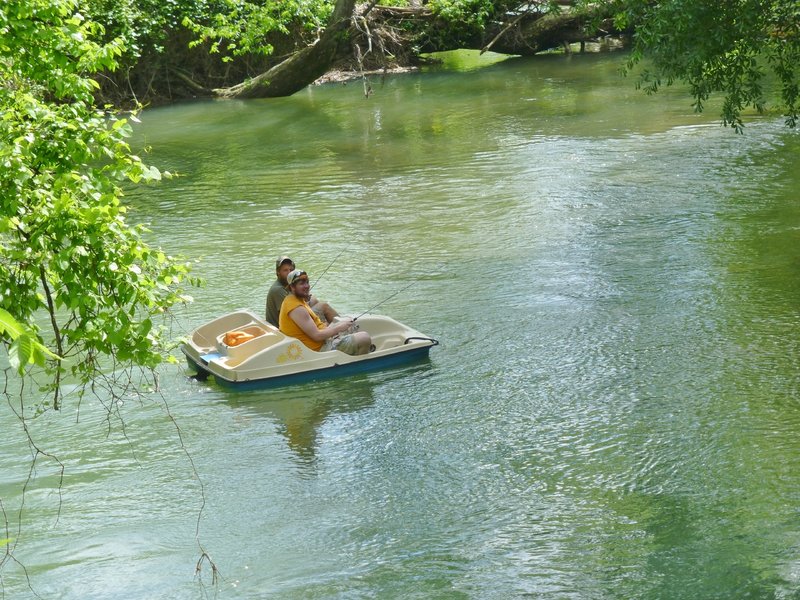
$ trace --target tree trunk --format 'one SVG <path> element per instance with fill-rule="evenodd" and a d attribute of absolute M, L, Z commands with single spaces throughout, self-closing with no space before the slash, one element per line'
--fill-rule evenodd
<path fill-rule="evenodd" d="M 356 0 L 337 0 L 334 11 L 327 26 L 315 44 L 299 51 L 266 72 L 229 88 L 214 89 L 215 96 L 226 98 L 260 98 L 289 96 L 306 87 L 331 69 L 335 62 L 350 51 L 349 43 L 351 22 Z"/>
<path fill-rule="evenodd" d="M 560 47 L 566 43 L 585 42 L 605 35 L 622 33 L 615 29 L 609 15 L 597 11 L 605 9 L 605 3 L 589 12 L 566 9 L 559 13 L 549 13 L 542 15 L 531 14 L 523 16 L 509 31 L 504 31 L 500 23 L 486 30 L 486 38 L 492 42 L 479 42 L 473 47 L 505 54 L 524 55 L 532 55 L 546 50 Z M 596 24 L 589 29 L 590 22 Z"/>

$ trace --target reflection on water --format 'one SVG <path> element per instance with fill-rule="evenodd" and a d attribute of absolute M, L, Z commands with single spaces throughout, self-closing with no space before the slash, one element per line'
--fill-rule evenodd
<path fill-rule="evenodd" d="M 426 358 L 413 364 L 373 374 L 357 375 L 338 380 L 304 384 L 269 390 L 240 393 L 231 391 L 225 395 L 232 408 L 249 418 L 269 418 L 277 427 L 277 431 L 285 437 L 289 448 L 295 453 L 301 465 L 313 467 L 320 430 L 331 417 L 359 411 L 369 407 L 374 402 L 373 389 L 396 379 L 404 380 L 421 378 L 425 372 L 432 368 L 430 359 Z"/>
<path fill-rule="evenodd" d="M 625 57 L 510 59 L 474 72 L 411 74 L 390 78 L 367 100 L 356 86 L 323 86 L 277 101 L 205 103 L 146 111 L 135 142 L 153 146 L 150 161 L 182 175 L 159 186 L 130 190 L 131 220 L 148 221 L 158 244 L 200 260 L 196 271 L 208 281 L 179 319 L 184 331 L 238 307 L 262 312 L 277 255 L 290 254 L 316 280 L 315 293 L 346 313 L 359 313 L 389 297 L 379 310 L 442 341 L 425 364 L 339 380 L 239 395 L 166 372 L 161 382 L 206 491 L 199 535 L 225 574 L 220 597 L 676 598 L 791 597 L 798 595 L 800 471 L 798 372 L 800 357 L 799 137 L 774 119 L 755 120 L 741 137 L 714 124 L 714 108 L 698 117 L 679 88 L 646 98 L 616 74 Z M 61 597 L 193 598 L 198 485 L 162 412 L 132 406 L 127 442 L 103 447 L 93 430 L 52 425 L 55 449 L 86 448 L 92 464 L 69 484 L 59 527 L 54 527 L 44 485 L 31 500 L 24 561 L 45 591 L 65 589 Z M 10 450 L 0 456 L 0 473 L 23 472 Z M 28 589 L 13 578 L 5 589 Z M 4 504 L 16 501 L 4 487 Z"/>
<path fill-rule="evenodd" d="M 277 390 L 231 395 L 229 402 L 236 410 L 245 410 L 249 416 L 268 418 L 277 425 L 278 432 L 284 436 L 289 447 L 296 455 L 302 464 L 313 465 L 318 439 L 319 429 L 332 414 L 342 414 L 363 409 L 373 402 L 370 382 L 364 377 L 353 377 L 348 380 L 348 398 L 342 403 L 340 384 L 330 383 L 299 385 L 285 390 Z"/>

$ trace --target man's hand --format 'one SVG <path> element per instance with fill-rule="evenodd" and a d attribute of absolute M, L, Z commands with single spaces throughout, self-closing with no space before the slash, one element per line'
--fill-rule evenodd
<path fill-rule="evenodd" d="M 354 319 L 351 317 L 345 317 L 340 319 L 340 321 L 336 324 L 337 330 L 340 333 L 345 331 L 352 327 L 354 323 Z"/>

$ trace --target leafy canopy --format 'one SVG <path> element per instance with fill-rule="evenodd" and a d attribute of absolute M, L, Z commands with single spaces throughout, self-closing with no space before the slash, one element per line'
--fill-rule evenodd
<path fill-rule="evenodd" d="M 22 332 L 42 335 L 51 351 L 64 360 L 46 362 L 54 406 L 58 408 L 60 383 L 67 375 L 80 384 L 90 384 L 105 368 L 128 364 L 152 368 L 162 360 L 164 344 L 161 317 L 173 304 L 188 300 L 177 286 L 187 280 L 189 267 L 148 246 L 143 239 L 145 228 L 126 224 L 121 183 L 159 179 L 162 174 L 133 155 L 125 139 L 131 132 L 128 121 L 94 105 L 93 93 L 98 87 L 91 74 L 114 68 L 123 48 L 119 38 L 102 44 L 92 41 L 103 35 L 102 27 L 82 16 L 77 0 L 5 0 L 0 6 L 0 311 L 5 323 L 0 340 L 7 351 L 17 352 L 22 333 L 12 331 L 16 322 Z M 43 363 L 33 347 L 12 359 L 20 368 L 31 361 Z"/>
<path fill-rule="evenodd" d="M 669 0 L 656 3 L 645 0 L 614 0 L 608 3 L 616 13 L 617 26 L 634 28 L 634 46 L 628 69 L 647 62 L 650 66 L 640 72 L 638 84 L 651 93 L 678 80 L 688 83 L 698 111 L 702 110 L 705 103 L 713 93 L 722 93 L 724 97 L 722 112 L 723 122 L 740 132 L 743 125 L 741 115 L 748 107 L 764 112 L 769 85 L 775 80 L 782 104 L 779 108 L 786 117 L 787 126 L 795 127 L 798 118 L 800 81 L 800 3 L 796 0 L 737 0 L 722 2 L 703 0 Z"/>
<path fill-rule="evenodd" d="M 333 3 L 327 0 L 282 0 L 278 1 L 216 0 L 209 5 L 208 10 L 185 14 L 182 24 L 198 35 L 192 46 L 209 41 L 211 53 L 225 52 L 224 60 L 232 60 L 230 56 L 257 55 L 271 55 L 274 47 L 268 42 L 272 33 L 290 35 L 294 30 L 299 38 L 305 38 L 315 34 L 323 28 L 333 10 Z"/>

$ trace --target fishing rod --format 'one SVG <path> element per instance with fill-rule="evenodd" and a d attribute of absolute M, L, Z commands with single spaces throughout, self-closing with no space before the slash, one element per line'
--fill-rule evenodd
<path fill-rule="evenodd" d="M 313 285 L 310 286 L 309 291 L 315 286 L 328 270 L 348 249 L 346 246 L 331 262 L 323 271 L 317 278 Z"/>
<path fill-rule="evenodd" d="M 418 282 L 413 281 L 408 284 L 399 290 L 395 292 L 377 304 L 373 306 L 353 319 L 354 323 L 358 319 L 367 314 L 371 312 L 389 300 L 393 298 L 410 287 Z"/>

